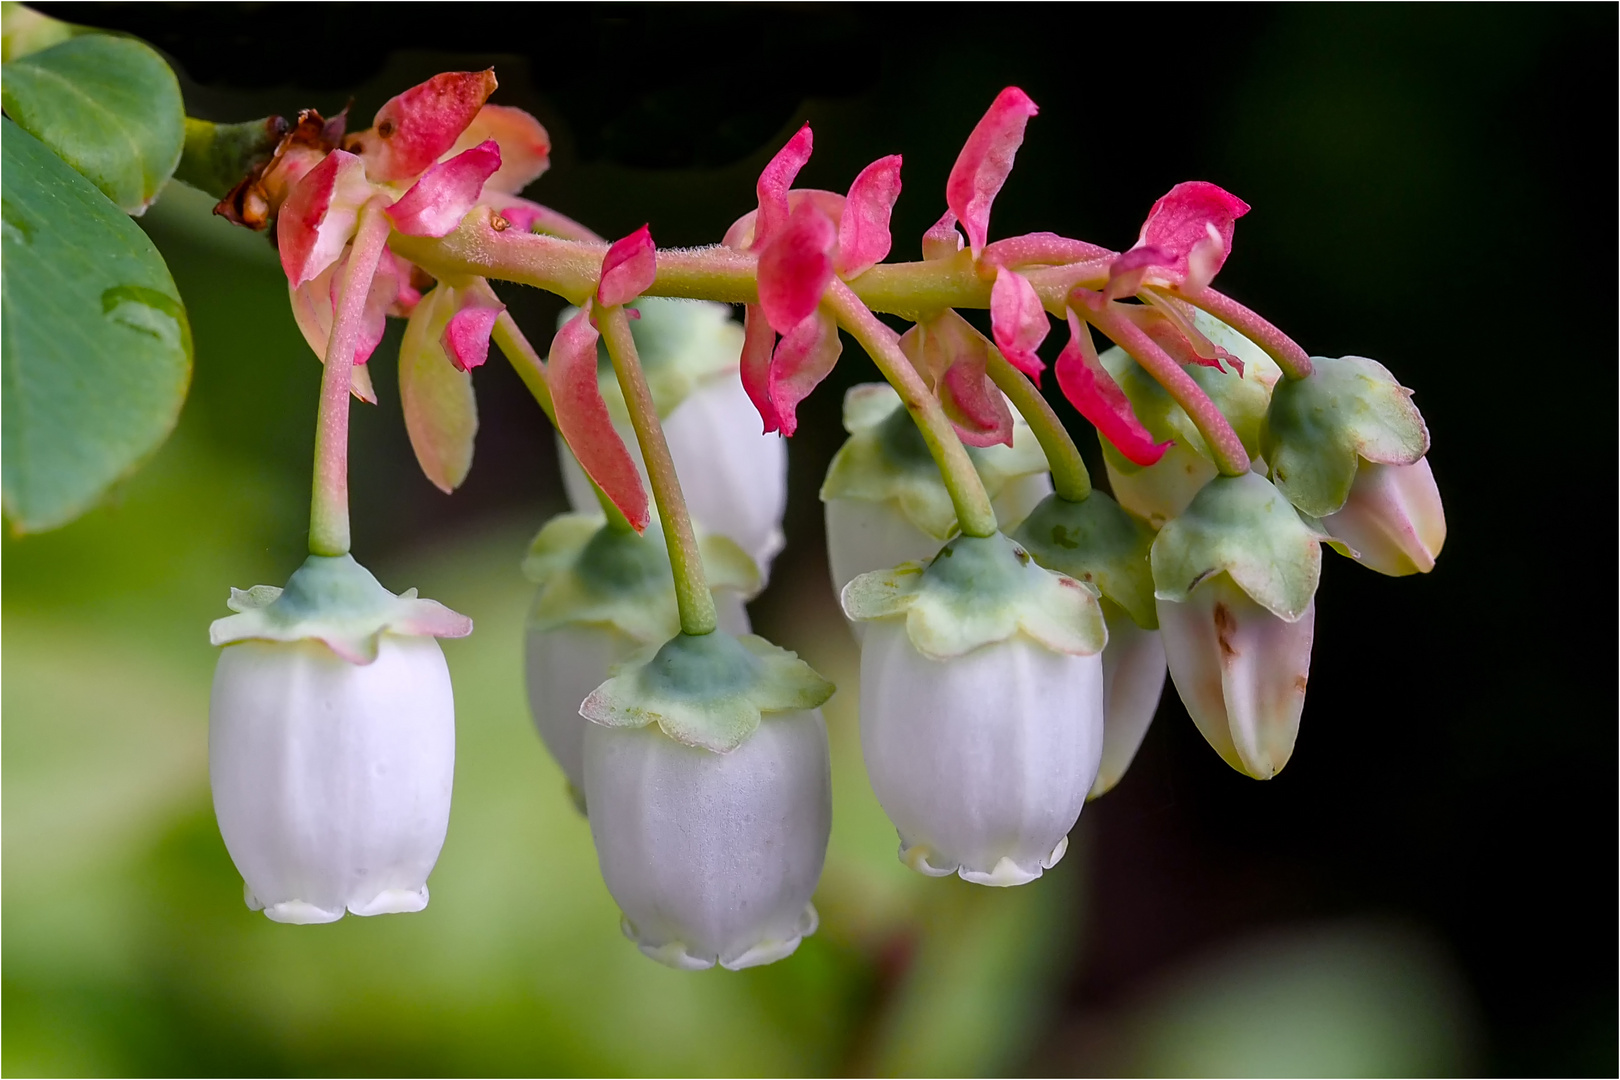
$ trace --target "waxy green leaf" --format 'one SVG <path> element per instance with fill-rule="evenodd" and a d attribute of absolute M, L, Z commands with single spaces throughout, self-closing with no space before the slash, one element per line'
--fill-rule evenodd
<path fill-rule="evenodd" d="M 139 214 L 150 205 L 179 162 L 185 136 L 184 108 L 175 74 L 155 51 L 135 39 L 92 34 L 74 38 L 4 65 L 0 95 L 6 114 L 89 180 L 126 213 Z"/>
<path fill-rule="evenodd" d="M 66 524 L 91 507 L 107 490 L 161 444 L 175 424 L 189 384 L 192 355 L 191 331 L 179 294 L 160 255 L 143 232 L 92 185 L 32 136 L 8 120 L 4 122 L 2 186 L 4 275 L 0 280 L 0 402 L 3 406 L 3 504 L 15 530 L 38 531 Z"/>

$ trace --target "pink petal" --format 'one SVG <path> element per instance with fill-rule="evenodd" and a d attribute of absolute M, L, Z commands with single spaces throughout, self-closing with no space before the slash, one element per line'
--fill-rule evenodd
<path fill-rule="evenodd" d="M 645 529 L 650 520 L 648 498 L 633 460 L 614 428 L 598 383 L 597 354 L 598 331 L 591 325 L 588 305 L 562 327 L 553 340 L 549 354 L 548 375 L 560 432 L 587 475 L 596 483 L 638 532 Z"/>
<path fill-rule="evenodd" d="M 305 284 L 336 263 L 355 231 L 359 211 L 373 192 L 358 157 L 336 149 L 300 179 L 285 199 L 277 219 L 276 238 L 282 266 L 293 288 Z"/>
<path fill-rule="evenodd" d="M 1013 418 L 1005 398 L 986 374 L 987 355 L 982 350 L 965 352 L 947 371 L 939 387 L 939 398 L 946 414 L 951 419 L 963 442 L 970 446 L 983 447 L 998 444 L 1011 446 L 1013 441 Z"/>
<path fill-rule="evenodd" d="M 447 495 L 461 485 L 470 470 L 478 424 L 476 399 L 470 376 L 449 363 L 441 345 L 445 326 L 457 306 L 453 289 L 441 283 L 422 298 L 407 323 L 399 351 L 399 393 L 407 434 L 424 476 Z"/>
<path fill-rule="evenodd" d="M 487 141 L 448 160 L 430 167 L 405 195 L 385 210 L 398 231 L 407 235 L 441 237 L 454 230 L 469 210 L 477 203 L 485 183 L 500 167 L 501 159 L 498 146 L 492 139 Z"/>
<path fill-rule="evenodd" d="M 771 399 L 769 386 L 771 361 L 777 338 L 760 305 L 747 305 L 745 309 L 745 337 L 740 359 L 740 377 L 746 393 L 760 414 L 763 424 L 763 434 L 781 430 L 781 419 Z"/>
<path fill-rule="evenodd" d="M 485 103 L 445 156 L 451 156 L 492 139 L 499 145 L 501 166 L 486 182 L 486 189 L 507 193 L 517 193 L 548 170 L 551 144 L 548 132 L 534 117 L 522 109 Z"/>
<path fill-rule="evenodd" d="M 842 346 L 835 320 L 824 312 L 814 312 L 783 336 L 771 360 L 769 384 L 771 402 L 777 413 L 782 434 L 791 437 L 796 431 L 796 407 L 830 372 L 841 354 Z"/>
<path fill-rule="evenodd" d="M 975 259 L 986 244 L 991 206 L 1010 173 L 1016 152 L 1023 140 L 1027 120 L 1039 112 L 1033 101 L 1020 88 L 1008 87 L 1001 92 L 968 138 L 947 180 L 946 192 L 948 207 L 964 225 Z"/>
<path fill-rule="evenodd" d="M 762 172 L 756 186 L 759 211 L 751 248 L 760 251 L 771 242 L 779 231 L 786 228 L 789 216 L 787 193 L 798 173 L 811 156 L 814 136 L 809 125 L 805 124 L 771 160 Z"/>
<path fill-rule="evenodd" d="M 395 182 L 421 174 L 452 148 L 461 134 L 472 123 L 497 84 L 493 69 L 477 72 L 453 72 L 440 74 L 386 102 L 376 115 L 371 129 L 354 137 L 349 145 L 358 147 L 365 161 L 367 175 L 376 182 Z"/>
<path fill-rule="evenodd" d="M 1179 183 L 1154 204 L 1142 228 L 1137 248 L 1152 247 L 1160 249 L 1167 261 L 1161 264 L 1178 283 L 1185 280 L 1189 289 L 1204 287 L 1219 270 L 1231 248 L 1235 221 L 1250 210 L 1248 204 L 1214 184 L 1201 181 Z"/>
<path fill-rule="evenodd" d="M 1070 309 L 1068 316 L 1071 338 L 1060 354 L 1054 367 L 1057 382 L 1065 397 L 1130 461 L 1143 466 L 1152 465 L 1160 459 L 1170 443 L 1156 443 L 1134 414 L 1126 396 L 1101 363 L 1091 342 L 1089 330 Z"/>
<path fill-rule="evenodd" d="M 633 300 L 650 288 L 656 278 L 656 247 L 651 237 L 648 225 L 644 224 L 640 229 L 613 244 L 605 255 L 596 298 L 604 306 L 618 306 Z"/>
<path fill-rule="evenodd" d="M 953 257 L 962 250 L 964 243 L 963 237 L 957 227 L 957 216 L 948 210 L 940 220 L 926 231 L 922 239 L 922 251 L 925 260 L 931 261 Z"/>
<path fill-rule="evenodd" d="M 839 226 L 839 253 L 835 268 L 838 275 L 847 279 L 855 277 L 884 259 L 892 247 L 890 224 L 892 211 L 901 189 L 901 155 L 892 155 L 873 162 L 860 173 L 850 187 Z"/>
<path fill-rule="evenodd" d="M 492 306 L 478 296 L 457 291 L 463 305 L 451 316 L 441 337 L 441 346 L 452 363 L 458 370 L 469 371 L 484 364 L 487 360 L 490 336 L 500 313 L 506 309 L 498 302 Z"/>
<path fill-rule="evenodd" d="M 772 328 L 785 335 L 816 311 L 826 287 L 833 278 L 832 250 L 837 240 L 837 228 L 829 217 L 814 203 L 808 200 L 798 205 L 785 225 L 761 252 L 758 264 L 758 285 L 761 305 Z"/>
<path fill-rule="evenodd" d="M 1036 351 L 1049 332 L 1048 319 L 1040 298 L 1027 278 L 1003 266 L 998 269 L 991 296 L 992 333 L 997 347 L 1008 361 L 1032 378 L 1038 378 L 1045 366 Z"/>

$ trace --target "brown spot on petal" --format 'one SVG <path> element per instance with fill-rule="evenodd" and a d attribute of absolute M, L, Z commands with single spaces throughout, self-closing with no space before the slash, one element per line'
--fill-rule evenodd
<path fill-rule="evenodd" d="M 1239 655 L 1228 638 L 1235 633 L 1237 628 L 1236 621 L 1224 603 L 1217 603 L 1214 608 L 1213 616 L 1219 645 L 1223 656 L 1223 660 Z"/>
<path fill-rule="evenodd" d="M 1304 674 L 1296 677 L 1294 684 L 1294 688 L 1296 692 L 1303 696 L 1306 691 L 1308 679 Z"/>
<path fill-rule="evenodd" d="M 379 137 L 386 139 L 392 136 L 395 129 L 392 120 L 385 119 L 377 125 L 375 129 Z"/>

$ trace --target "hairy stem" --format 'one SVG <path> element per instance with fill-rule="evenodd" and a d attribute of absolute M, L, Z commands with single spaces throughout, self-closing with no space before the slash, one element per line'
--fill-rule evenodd
<path fill-rule="evenodd" d="M 597 322 L 606 343 L 646 466 L 654 500 L 657 506 L 672 567 L 681 628 L 685 635 L 698 636 L 712 633 L 717 627 L 717 617 L 690 518 L 671 457 L 641 365 L 626 313 L 622 307 L 597 308 Z"/>
<path fill-rule="evenodd" d="M 1296 380 L 1309 377 L 1314 369 L 1308 354 L 1286 334 L 1261 316 L 1234 300 L 1212 289 L 1206 288 L 1194 294 L 1175 292 L 1171 294 L 1213 315 L 1254 342 L 1277 363 L 1286 378 Z"/>
<path fill-rule="evenodd" d="M 308 548 L 314 555 L 339 556 L 349 552 L 351 540 L 348 507 L 347 471 L 349 412 L 353 360 L 359 338 L 366 300 L 391 227 L 379 201 L 362 208 L 355 238 L 341 278 L 332 328 L 325 356 L 314 448 L 314 475 Z"/>
<path fill-rule="evenodd" d="M 544 362 L 508 312 L 503 310 L 498 317 L 492 333 L 492 338 L 531 393 L 554 428 L 557 428 L 554 404 L 549 389 Z M 589 481 L 610 529 L 620 532 L 631 531 L 630 523 L 595 482 Z M 474 286 L 489 297 L 494 297 L 493 291 L 484 280 Z"/>
<path fill-rule="evenodd" d="M 1088 472 L 1077 447 L 1053 409 L 1033 383 L 1014 367 L 999 352 L 991 351 L 986 371 L 995 384 L 1009 399 L 1031 428 L 1048 461 L 1056 494 L 1068 502 L 1080 502 L 1089 497 L 1092 488 Z"/>
<path fill-rule="evenodd" d="M 898 392 L 902 403 L 918 426 L 950 494 L 962 532 L 968 536 L 987 537 L 997 532 L 996 516 L 979 474 L 936 397 L 931 393 L 900 348 L 898 334 L 881 322 L 849 287 L 835 278 L 822 301 L 846 330 L 860 342 L 879 369 Z"/>
<path fill-rule="evenodd" d="M 1190 375 L 1143 330 L 1128 318 L 1112 310 L 1106 304 L 1101 312 L 1082 307 L 1075 309 L 1117 343 L 1157 380 L 1191 419 L 1206 443 L 1217 467 L 1223 475 L 1236 476 L 1248 472 L 1251 464 L 1247 452 L 1225 416 Z"/>

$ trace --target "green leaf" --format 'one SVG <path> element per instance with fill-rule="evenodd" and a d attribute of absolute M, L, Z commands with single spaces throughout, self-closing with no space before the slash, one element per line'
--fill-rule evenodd
<path fill-rule="evenodd" d="M 164 60 L 149 47 L 134 39 L 95 34 L 72 39 L 4 65 L 0 104 L 17 124 L 40 140 L 130 215 L 143 212 L 176 168 L 184 143 L 184 109 L 176 77 Z"/>
<path fill-rule="evenodd" d="M 0 280 L 0 402 L 3 406 L 3 493 L 5 510 L 18 532 L 59 527 L 81 514 L 165 440 L 176 422 L 190 380 L 192 337 L 180 296 L 160 255 L 145 234 L 86 180 L 43 145 L 7 119 L 1 141 L 4 275 Z"/>

